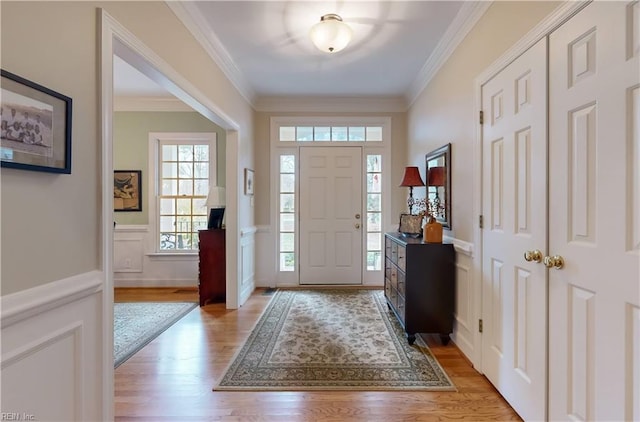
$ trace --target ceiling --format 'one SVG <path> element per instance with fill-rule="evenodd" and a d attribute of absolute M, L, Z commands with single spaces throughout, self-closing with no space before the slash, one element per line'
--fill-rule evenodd
<path fill-rule="evenodd" d="M 166 2 L 196 37 L 242 94 L 252 103 L 261 98 L 276 97 L 396 97 L 410 98 L 433 57 L 444 42 L 456 36 L 470 13 L 469 2 L 459 1 L 194 1 Z M 308 35 L 311 27 L 326 13 L 338 13 L 353 30 L 353 40 L 343 51 L 333 54 L 323 53 L 315 48 Z M 162 97 L 170 95 L 122 60 L 116 60 L 114 75 L 116 96 Z"/>

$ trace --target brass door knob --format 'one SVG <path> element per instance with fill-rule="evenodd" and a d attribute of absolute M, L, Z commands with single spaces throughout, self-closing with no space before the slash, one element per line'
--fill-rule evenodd
<path fill-rule="evenodd" d="M 358 223 L 356 223 L 355 226 L 356 229 L 359 229 L 360 228 L 360 224 Z"/>
<path fill-rule="evenodd" d="M 524 259 L 529 262 L 534 262 L 538 263 L 542 261 L 543 257 L 543 255 L 541 251 L 536 249 L 531 251 L 526 251 L 524 254 Z"/>
<path fill-rule="evenodd" d="M 562 256 L 556 255 L 554 256 L 548 256 L 544 257 L 543 261 L 544 265 L 548 268 L 554 268 L 559 269 L 563 268 L 564 264 L 564 260 Z"/>

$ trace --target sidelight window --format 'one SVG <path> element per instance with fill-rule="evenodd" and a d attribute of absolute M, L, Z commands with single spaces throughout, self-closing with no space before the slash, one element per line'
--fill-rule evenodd
<path fill-rule="evenodd" d="M 295 271 L 296 255 L 296 250 L 295 246 L 296 240 L 296 194 L 295 190 L 296 180 L 296 176 L 295 172 L 296 164 L 294 155 L 280 155 L 279 166 L 279 243 L 279 265 L 280 271 Z"/>
<path fill-rule="evenodd" d="M 382 155 L 376 154 L 366 155 L 366 200 L 367 204 L 366 209 L 366 267 L 367 271 L 377 271 L 381 270 L 382 248 Z"/>

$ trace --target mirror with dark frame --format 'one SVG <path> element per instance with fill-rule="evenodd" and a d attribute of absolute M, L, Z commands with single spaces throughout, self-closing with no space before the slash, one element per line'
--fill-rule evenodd
<path fill-rule="evenodd" d="M 425 158 L 426 166 L 426 179 L 425 183 L 427 192 L 428 206 L 429 211 L 443 227 L 451 230 L 452 226 L 451 213 L 451 144 L 449 143 L 427 154 Z"/>

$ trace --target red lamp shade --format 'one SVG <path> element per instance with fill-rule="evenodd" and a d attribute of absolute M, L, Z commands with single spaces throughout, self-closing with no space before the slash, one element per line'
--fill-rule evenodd
<path fill-rule="evenodd" d="M 445 167 L 433 167 L 428 170 L 427 184 L 430 186 L 445 186 L 446 175 L 445 171 Z"/>
<path fill-rule="evenodd" d="M 406 167 L 403 179 L 399 186 L 406 187 L 424 186 L 425 185 L 420 175 L 418 167 Z"/>

